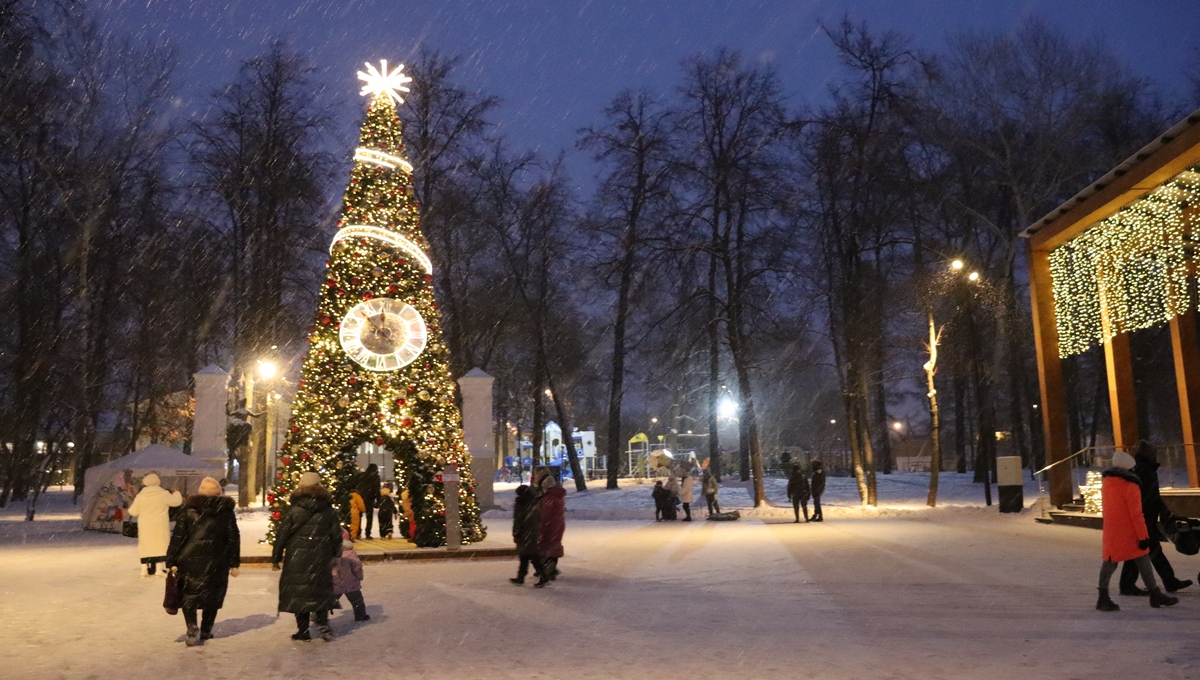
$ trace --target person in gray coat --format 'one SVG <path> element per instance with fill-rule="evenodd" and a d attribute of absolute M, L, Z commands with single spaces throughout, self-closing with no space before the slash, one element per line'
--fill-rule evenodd
<path fill-rule="evenodd" d="M 318 636 L 331 641 L 333 635 L 328 623 L 328 612 L 337 607 L 337 597 L 334 593 L 333 571 L 338 568 L 342 551 L 342 527 L 330 492 L 321 485 L 317 472 L 305 472 L 291 498 L 291 503 L 278 528 L 271 561 L 273 570 L 282 569 L 279 586 L 279 611 L 295 613 L 298 632 L 291 637 L 295 640 L 310 640 L 310 618 L 315 618 L 318 625 Z"/>

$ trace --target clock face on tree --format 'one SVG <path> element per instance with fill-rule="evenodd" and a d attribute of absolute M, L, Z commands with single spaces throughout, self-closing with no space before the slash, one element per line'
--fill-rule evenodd
<path fill-rule="evenodd" d="M 368 370 L 377 371 L 392 371 L 407 365 L 415 360 L 424 350 L 427 342 L 427 329 L 424 321 L 415 308 L 401 301 L 389 298 L 374 298 L 354 306 L 342 319 L 339 336 L 341 345 L 351 359 Z"/>

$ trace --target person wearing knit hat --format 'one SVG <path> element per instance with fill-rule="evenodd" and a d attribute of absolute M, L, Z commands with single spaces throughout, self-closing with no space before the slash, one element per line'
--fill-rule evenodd
<path fill-rule="evenodd" d="M 167 491 L 161 487 L 161 480 L 157 474 L 149 473 L 142 478 L 143 487 L 128 509 L 130 515 L 138 518 L 138 555 L 142 564 L 141 569 L 142 577 L 155 575 L 157 562 L 165 561 L 171 536 L 169 509 L 182 505 L 183 497 L 177 490 Z"/>
<path fill-rule="evenodd" d="M 1149 556 L 1151 540 L 1142 511 L 1140 481 L 1131 470 L 1135 464 L 1134 458 L 1124 451 L 1119 450 L 1114 453 L 1111 467 L 1102 473 L 1101 495 L 1103 519 L 1102 552 L 1103 561 L 1101 567 L 1098 588 L 1099 594 L 1096 609 L 1102 611 L 1119 611 L 1119 607 L 1109 596 L 1109 587 L 1112 576 L 1121 562 L 1134 561 L 1149 591 L 1151 606 L 1155 608 L 1177 604 L 1178 599 L 1159 590 Z"/>
<path fill-rule="evenodd" d="M 222 607 L 228 588 L 229 576 L 237 577 L 240 564 L 240 536 L 232 498 L 222 494 L 220 486 L 214 478 L 206 477 L 199 486 L 199 493 L 188 498 L 184 506 L 184 512 L 175 525 L 167 555 L 167 567 L 177 573 L 181 596 L 181 604 L 187 629 L 185 641 L 188 646 L 199 645 L 213 637 L 213 628 L 218 610 Z"/>
<path fill-rule="evenodd" d="M 315 617 L 318 636 L 328 641 L 334 639 L 328 620 L 328 612 L 337 607 L 337 598 L 334 594 L 333 570 L 337 568 L 342 551 L 342 525 L 331 494 L 320 482 L 317 472 L 304 472 L 277 529 L 271 560 L 273 570 L 280 570 L 278 611 L 295 613 L 298 631 L 291 636 L 294 641 L 311 641 L 310 622 Z"/>

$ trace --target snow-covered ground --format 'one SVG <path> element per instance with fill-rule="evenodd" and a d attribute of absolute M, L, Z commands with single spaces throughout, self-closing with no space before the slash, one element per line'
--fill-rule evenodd
<path fill-rule="evenodd" d="M 182 645 L 183 622 L 161 611 L 162 579 L 138 579 L 135 541 L 114 535 L 81 532 L 59 493 L 50 497 L 44 521 L 19 522 L 13 509 L 0 514 L 0 678 L 306 678 L 310 677 L 503 678 L 984 678 L 1199 678 L 1200 588 L 1186 589 L 1177 608 L 1153 610 L 1142 599 L 1118 597 L 1124 611 L 1108 614 L 1093 610 L 1101 533 L 1093 530 L 1035 524 L 1028 511 L 1014 516 L 962 505 L 923 511 L 919 478 L 880 477 L 881 511 L 860 511 L 840 480 L 831 480 L 826 524 L 797 524 L 775 519 L 748 519 L 737 522 L 580 521 L 590 503 L 597 513 L 623 495 L 647 508 L 649 487 L 571 495 L 561 579 L 544 590 L 512 586 L 513 561 L 368 564 L 364 592 L 372 621 L 356 626 L 346 610 L 333 617 L 339 638 L 331 643 L 293 643 L 291 616 L 276 617 L 277 575 L 265 568 L 246 568 L 232 583 L 212 641 L 197 649 Z M 943 500 L 973 501 L 979 486 L 947 483 Z M 1180 573 L 1190 578 L 1200 559 L 1170 555 Z M 503 516 L 488 522 L 496 535 L 508 530 Z M 736 505 L 733 487 L 721 490 L 726 505 Z M 773 481 L 771 500 L 783 500 Z"/>
<path fill-rule="evenodd" d="M 895 516 L 916 511 L 925 513 L 929 481 L 928 473 L 894 473 L 889 475 L 877 474 L 878 506 L 862 507 L 855 480 L 849 477 L 829 477 L 822 501 L 824 514 L 828 518 Z M 604 520 L 654 519 L 654 505 L 651 495 L 654 481 L 622 479 L 618 490 L 606 490 L 604 480 L 590 481 L 586 492 L 576 492 L 573 481 L 566 481 L 568 519 Z M 722 510 L 738 509 L 746 517 L 789 519 L 794 513 L 786 495 L 787 479 L 768 478 L 764 482 L 769 508 L 752 509 L 750 484 L 727 479 L 722 484 L 717 498 Z M 939 477 L 938 508 L 969 508 L 995 513 L 995 508 L 984 510 L 984 485 L 971 483 L 972 474 L 941 473 Z M 487 518 L 509 517 L 516 484 L 497 484 L 495 502 L 501 509 L 486 513 Z M 693 512 L 703 517 L 707 510 L 698 478 L 693 487 L 694 495 Z M 1025 480 L 1025 506 L 1030 506 L 1039 495 L 1037 482 Z M 992 484 L 993 504 L 998 504 L 998 489 Z"/>

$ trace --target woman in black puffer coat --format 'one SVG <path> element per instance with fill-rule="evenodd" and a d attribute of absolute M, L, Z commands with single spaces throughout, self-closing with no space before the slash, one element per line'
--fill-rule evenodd
<path fill-rule="evenodd" d="M 338 607 L 334 593 L 333 570 L 337 568 L 342 549 L 342 527 L 330 493 L 320 483 L 320 476 L 315 472 L 305 472 L 291 498 L 291 503 L 278 528 L 272 556 L 272 569 L 282 569 L 279 587 L 279 611 L 295 613 L 298 632 L 291 637 L 296 640 L 309 640 L 310 613 L 319 626 L 318 635 L 327 641 L 333 637 L 328 624 L 328 612 Z"/>
<path fill-rule="evenodd" d="M 193 646 L 213 637 L 212 630 L 218 610 L 222 607 L 227 590 L 229 576 L 236 576 L 240 562 L 240 534 L 235 516 L 233 499 L 222 495 L 218 483 L 211 478 L 205 478 L 199 488 L 199 495 L 190 496 L 184 504 L 184 512 L 175 525 L 166 558 L 167 569 L 177 569 L 182 595 L 182 608 L 187 626 L 187 646 Z M 197 626 L 197 610 L 202 610 L 202 619 Z"/>

